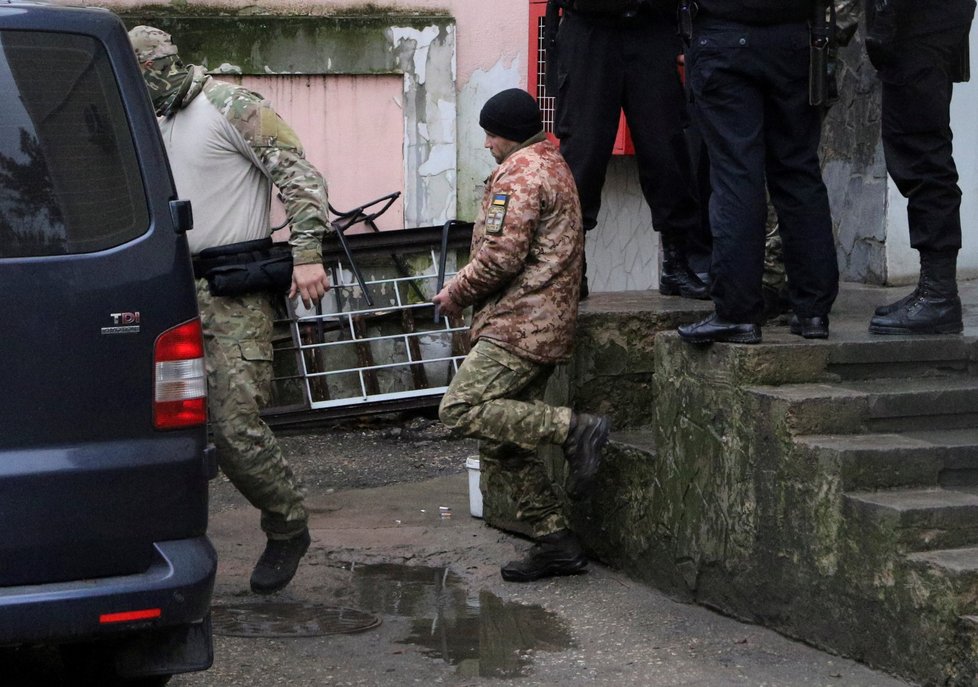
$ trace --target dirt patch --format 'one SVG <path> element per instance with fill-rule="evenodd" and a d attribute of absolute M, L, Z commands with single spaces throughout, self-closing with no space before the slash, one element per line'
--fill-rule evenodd
<path fill-rule="evenodd" d="M 418 416 L 381 416 L 362 421 L 339 423 L 301 432 L 276 432 L 287 460 L 311 493 L 327 494 L 340 490 L 377 487 L 406 482 L 415 482 L 464 472 L 466 458 L 477 455 L 477 440 L 453 438 L 450 432 L 440 421 Z M 241 504 L 242 498 L 221 473 L 212 483 L 211 511 L 220 511 Z"/>

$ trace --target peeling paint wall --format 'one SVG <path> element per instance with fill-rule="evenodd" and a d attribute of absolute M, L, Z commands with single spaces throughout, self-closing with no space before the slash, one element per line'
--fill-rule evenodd
<path fill-rule="evenodd" d="M 172 33 L 184 59 L 218 72 L 246 76 L 277 74 L 302 75 L 401 75 L 404 81 L 399 103 L 403 109 L 403 155 L 372 160 L 374 166 L 403 164 L 403 227 L 440 225 L 456 217 L 457 187 L 456 32 L 453 18 L 446 16 L 400 15 L 374 10 L 374 14 L 345 16 L 277 15 L 262 13 L 216 14 L 212 8 L 189 9 L 182 5 L 178 8 L 157 6 L 133 8 L 122 15 L 127 24 L 150 23 Z M 350 130 L 321 132 L 323 136 L 338 138 L 336 146 L 368 134 L 365 127 Z M 366 168 L 361 184 L 366 187 L 375 175 Z M 275 103 L 288 121 L 288 103 Z M 356 115 L 368 121 L 372 113 L 362 111 Z M 392 191 L 386 188 L 359 203 Z"/>
<path fill-rule="evenodd" d="M 455 26 L 428 26 L 421 29 L 393 26 L 387 33 L 397 60 L 404 74 L 405 177 L 405 224 L 410 227 L 440 224 L 455 218 L 456 198 L 456 155 Z"/>

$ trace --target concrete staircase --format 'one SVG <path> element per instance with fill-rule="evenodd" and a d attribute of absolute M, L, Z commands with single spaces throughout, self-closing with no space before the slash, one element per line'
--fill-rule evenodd
<path fill-rule="evenodd" d="M 661 302 L 644 308 L 633 307 L 581 314 L 583 349 L 572 367 L 570 384 L 576 407 L 612 414 L 617 426 L 592 501 L 574 506 L 575 523 L 593 554 L 666 591 L 929 685 L 975 685 L 978 681 L 978 341 L 970 331 L 959 337 L 869 337 L 862 316 L 848 324 L 834 319 L 829 341 L 805 341 L 780 328 L 765 328 L 765 342 L 757 346 L 717 345 L 701 348 L 684 345 L 673 332 L 676 322 L 694 320 L 701 312 L 660 311 Z"/>

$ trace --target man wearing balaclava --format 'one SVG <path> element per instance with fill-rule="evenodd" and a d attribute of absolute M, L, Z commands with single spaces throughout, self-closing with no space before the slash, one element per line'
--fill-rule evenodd
<path fill-rule="evenodd" d="M 506 494 L 517 507 L 517 517 L 529 527 L 536 542 L 526 556 L 501 567 L 504 580 L 518 582 L 583 572 L 588 560 L 570 527 L 537 449 L 548 443 L 562 448 L 570 469 L 569 494 L 578 498 L 589 494 L 610 427 L 608 419 L 546 404 L 543 395 L 555 365 L 569 360 L 574 340 L 582 266 L 583 238 L 580 202 L 572 173 L 555 146 L 544 135 L 539 107 L 529 94 L 519 89 L 506 89 L 489 99 L 480 113 L 480 125 L 486 133 L 485 145 L 499 166 L 490 174 L 473 234 L 469 261 L 433 299 L 444 315 L 457 316 L 468 306 L 474 307 L 471 328 L 472 349 L 455 375 L 439 407 L 440 419 L 456 433 L 479 439 L 480 468 L 486 490 Z"/>
<path fill-rule="evenodd" d="M 331 286 L 321 260 L 321 241 L 330 228 L 326 185 L 321 175 L 305 158 L 296 134 L 257 93 L 209 77 L 200 66 L 184 65 L 168 33 L 152 27 L 138 26 L 128 32 L 158 116 L 178 193 L 192 202 L 195 229 L 187 234 L 197 273 L 202 250 L 223 248 L 236 260 L 235 246 L 269 237 L 271 185 L 276 185 L 283 199 L 291 228 L 292 267 L 290 297 L 299 297 L 307 307 L 320 299 Z M 209 419 L 222 471 L 250 503 L 261 510 L 261 526 L 268 539 L 250 580 L 253 592 L 267 594 L 286 587 L 310 544 L 303 486 L 286 461 L 272 432 L 258 414 L 269 395 L 272 376 L 272 332 L 274 313 L 271 291 L 260 289 L 231 295 L 218 293 L 198 274 L 197 293 L 206 346 Z"/>

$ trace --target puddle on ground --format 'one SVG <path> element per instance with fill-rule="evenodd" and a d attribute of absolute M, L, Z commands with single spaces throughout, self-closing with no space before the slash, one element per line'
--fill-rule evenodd
<path fill-rule="evenodd" d="M 213 633 L 226 636 L 278 638 L 312 637 L 333 634 L 350 634 L 368 630 L 381 625 L 381 619 L 375 615 L 356 609 L 323 606 L 303 603 L 270 601 L 216 606 L 212 607 Z"/>
<path fill-rule="evenodd" d="M 421 646 L 426 655 L 441 659 L 454 666 L 459 674 L 468 677 L 513 678 L 523 676 L 534 651 L 557 652 L 574 646 L 569 633 L 557 615 L 540 607 L 507 602 L 488 592 L 471 593 L 459 577 L 448 569 L 390 564 L 353 565 L 353 578 L 359 597 L 358 605 L 375 613 L 411 619 L 412 632 L 401 642 Z"/>

